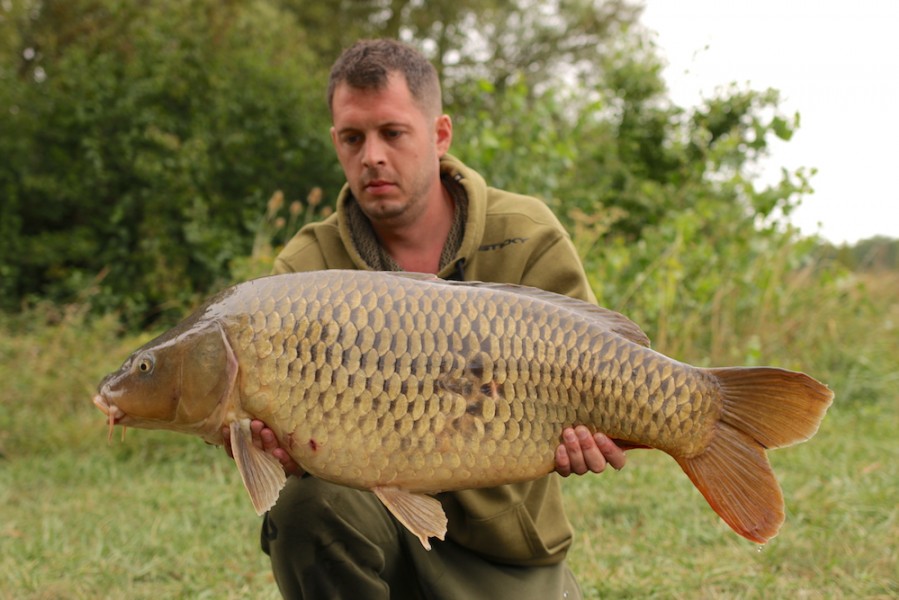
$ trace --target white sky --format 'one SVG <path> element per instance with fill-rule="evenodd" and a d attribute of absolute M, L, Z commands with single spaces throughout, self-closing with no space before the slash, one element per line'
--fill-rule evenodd
<path fill-rule="evenodd" d="M 683 107 L 695 106 L 701 98 L 732 82 L 760 91 L 772 87 L 781 90 L 781 111 L 788 115 L 800 112 L 800 128 L 789 142 L 776 144 L 765 166 L 771 182 L 779 179 L 780 168 L 814 167 L 819 171 L 810 180 L 815 192 L 806 197 L 792 220 L 807 234 L 818 233 L 834 243 L 853 242 L 878 234 L 899 238 L 899 47 L 899 0 L 890 0 L 646 0 L 642 22 L 657 34 L 656 43 L 669 65 L 665 73 L 673 101 Z"/>

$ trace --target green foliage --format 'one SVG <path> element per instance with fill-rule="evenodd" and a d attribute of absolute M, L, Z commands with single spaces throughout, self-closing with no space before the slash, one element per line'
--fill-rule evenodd
<path fill-rule="evenodd" d="M 231 261 L 230 270 L 235 280 L 244 281 L 272 273 L 275 258 L 282 248 L 298 229 L 307 224 L 324 218 L 330 215 L 333 209 L 331 205 L 323 205 L 323 192 L 321 188 L 313 188 L 304 202 L 296 199 L 287 204 L 283 192 L 278 189 L 268 201 L 265 214 L 257 225 L 251 253 L 244 257 L 238 257 Z"/>
<path fill-rule="evenodd" d="M 500 90 L 524 77 L 529 85 L 556 85 L 568 78 L 593 83 L 602 78 L 600 59 L 625 28 L 636 21 L 641 9 L 638 3 L 624 0 L 433 0 L 426 2 L 411 0 L 336 0 L 329 2 L 310 2 L 302 0 L 272 0 L 306 27 L 310 49 L 322 62 L 330 64 L 341 50 L 360 38 L 393 37 L 416 43 L 434 63 L 446 86 L 445 92 L 458 107 L 461 101 L 456 95 L 456 86 L 483 79 Z"/>
<path fill-rule="evenodd" d="M 0 150 L 0 186 L 8 195 L 3 207 L 2 304 L 8 308 L 30 294 L 65 300 L 95 279 L 101 291 L 92 300 L 101 308 L 118 308 L 141 319 L 167 307 L 178 308 L 230 278 L 228 262 L 249 253 L 258 214 L 275 188 L 304 193 L 314 185 L 340 181 L 330 155 L 322 93 L 324 74 L 311 61 L 296 23 L 264 2 L 224 4 L 208 0 L 138 4 L 96 0 L 41 4 L 17 23 L 23 42 L 35 54 L 20 66 L 8 57 L 1 63 L 4 80 L 16 82 L 3 98 Z"/>
<path fill-rule="evenodd" d="M 483 173 L 491 185 L 547 198 L 554 196 L 575 158 L 576 148 L 567 134 L 572 131 L 562 115 L 566 107 L 549 92 L 535 99 L 522 79 L 508 86 L 501 95 L 490 82 L 480 80 L 465 86 L 459 86 L 454 94 L 468 106 L 465 111 L 456 112 L 450 108 L 455 116 L 453 153 L 465 162 Z M 540 168 L 531 168 L 538 163 Z"/>
<path fill-rule="evenodd" d="M 673 106 L 666 96 L 658 52 L 635 22 L 636 9 L 626 2 L 561 2 L 550 7 L 499 0 L 477 7 L 469 2 L 429 3 L 430 18 L 416 2 L 341 2 L 333 5 L 267 0 L 239 3 L 163 0 L 146 5 L 97 0 L 26 2 L 2 5 L 0 61 L 0 167 L 0 307 L 12 310 L 39 297 L 61 302 L 87 298 L 98 311 L 117 310 L 131 325 L 182 314 L 197 298 L 226 283 L 267 272 L 277 247 L 320 208 L 293 201 L 319 188 L 326 207 L 343 181 L 327 136 L 328 117 L 323 96 L 327 68 L 340 46 L 384 29 L 412 39 L 434 57 L 443 72 L 456 131 L 453 152 L 485 174 L 493 185 L 543 197 L 571 230 L 601 301 L 638 317 L 660 343 L 676 339 L 691 320 L 660 321 L 673 305 L 686 306 L 696 322 L 712 319 L 724 300 L 736 296 L 747 311 L 736 320 L 746 324 L 793 293 L 760 298 L 759 284 L 796 270 L 808 261 L 812 243 L 800 240 L 784 219 L 811 190 L 807 171 L 785 172 L 779 183 L 759 190 L 754 181 L 771 139 L 790 139 L 799 117 L 780 114 L 778 92 L 726 88 L 694 110 Z M 471 45 L 473 21 L 496 34 Z M 272 214 L 265 201 L 283 189 L 280 213 Z M 769 265 L 771 256 L 782 257 L 791 269 L 776 273 Z M 558 19 L 537 18 L 552 8 Z"/>
<path fill-rule="evenodd" d="M 139 325 L 182 312 L 196 297 L 259 269 L 246 267 L 245 257 L 253 254 L 266 199 L 277 189 L 294 199 L 319 186 L 333 199 L 342 179 L 327 137 L 327 116 L 323 98 L 327 69 L 339 50 L 361 36 L 392 35 L 417 42 L 439 67 L 454 107 L 467 114 L 483 114 L 484 94 L 474 81 L 490 81 L 497 104 L 512 109 L 483 139 L 497 146 L 485 159 L 504 158 L 497 170 L 498 181 L 515 182 L 513 161 L 523 156 L 500 152 L 517 113 L 534 107 L 552 117 L 572 111 L 567 98 L 545 110 L 530 101 L 532 87 L 558 87 L 562 71 L 591 85 L 602 76 L 599 59 L 633 21 L 638 9 L 625 2 L 564 2 L 548 7 L 527 0 L 482 2 L 359 2 L 313 3 L 284 0 L 254 0 L 248 3 L 162 0 L 147 4 L 94 0 L 51 1 L 25 0 L 0 6 L 0 129 L 0 191 L 5 199 L 0 210 L 0 309 L 13 310 L 42 297 L 65 303 L 89 293 L 96 311 L 118 310 L 130 323 Z M 548 130 L 539 147 L 564 169 L 576 147 Z M 533 190 L 551 196 L 558 179 Z M 520 135 L 514 138 L 523 149 L 529 141 Z M 530 97 L 526 105 L 517 100 L 522 92 Z M 470 112 L 467 90 L 475 90 Z"/>

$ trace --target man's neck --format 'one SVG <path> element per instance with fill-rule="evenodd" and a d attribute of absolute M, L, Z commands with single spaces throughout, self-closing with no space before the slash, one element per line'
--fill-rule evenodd
<path fill-rule="evenodd" d="M 437 274 L 440 269 L 441 256 L 454 221 L 455 209 L 454 202 L 445 188 L 441 186 L 441 201 L 432 203 L 416 222 L 407 226 L 395 228 L 374 227 L 383 247 L 400 268 L 406 271 Z"/>

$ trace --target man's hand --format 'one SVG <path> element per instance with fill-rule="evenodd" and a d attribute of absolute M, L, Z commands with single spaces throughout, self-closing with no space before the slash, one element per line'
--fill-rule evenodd
<path fill-rule="evenodd" d="M 556 464 L 556 471 L 562 476 L 566 477 L 573 473 L 578 475 L 582 475 L 589 471 L 600 474 L 609 465 L 618 470 L 624 467 L 626 460 L 625 452 L 619 447 L 607 436 L 601 433 L 591 435 L 589 430 L 581 425 L 574 428 L 566 428 L 562 435 L 562 442 L 557 448 L 555 456 Z"/>
<path fill-rule="evenodd" d="M 281 463 L 286 475 L 302 476 L 304 472 L 300 467 L 280 445 L 273 431 L 266 426 L 261 420 L 252 420 L 250 426 L 253 444 L 259 448 L 275 457 Z M 229 428 L 226 426 L 222 428 L 223 440 L 226 452 L 233 460 L 233 451 L 231 445 Z"/>

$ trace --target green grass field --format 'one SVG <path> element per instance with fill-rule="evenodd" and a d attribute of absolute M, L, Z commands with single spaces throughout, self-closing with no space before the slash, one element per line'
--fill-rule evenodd
<path fill-rule="evenodd" d="M 86 321 L 75 308 L 56 312 L 46 308 L 24 319 L 0 318 L 0 541 L 0 598 L 277 598 L 266 557 L 258 549 L 258 521 L 231 462 L 222 450 L 174 433 L 129 430 L 124 444 L 117 436 L 107 445 L 105 419 L 90 403 L 98 380 L 150 336 L 120 336 L 113 319 Z M 569 558 L 588 598 L 892 598 L 899 596 L 899 438 L 899 275 L 871 278 L 828 311 L 810 309 L 812 321 L 788 314 L 809 336 L 768 359 L 773 363 L 806 370 L 834 388 L 837 397 L 818 435 L 808 443 L 770 454 L 784 491 L 788 516 L 779 536 L 762 548 L 735 535 L 719 520 L 671 458 L 650 450 L 633 451 L 623 472 L 569 479 L 565 484 L 569 513 L 578 535 Z M 766 339 L 777 338 L 778 323 L 767 323 Z M 687 361 L 703 357 L 701 347 L 694 356 L 676 356 Z"/>

